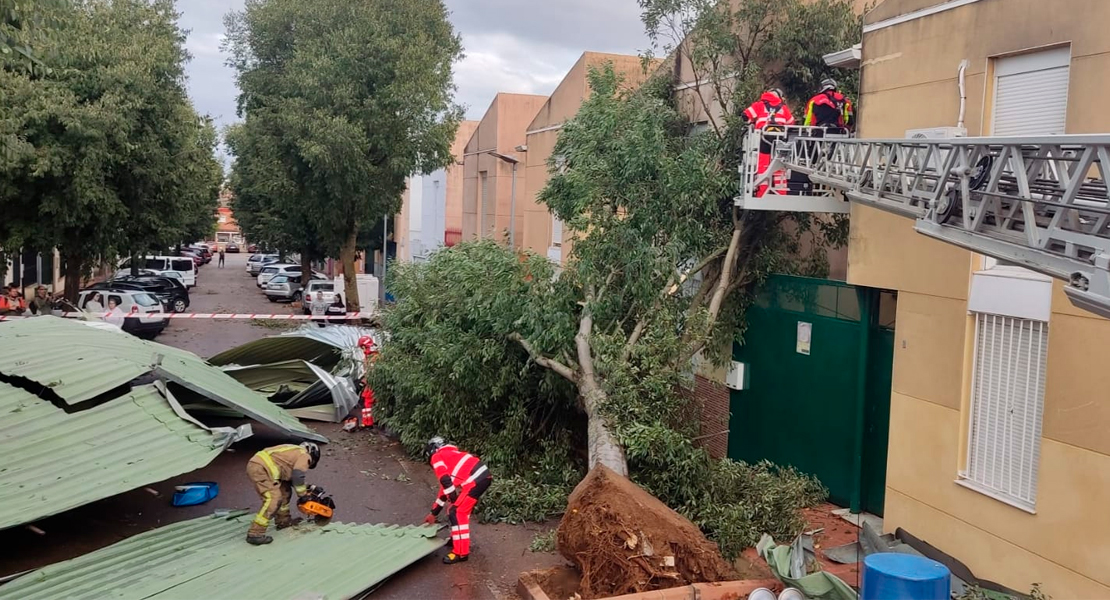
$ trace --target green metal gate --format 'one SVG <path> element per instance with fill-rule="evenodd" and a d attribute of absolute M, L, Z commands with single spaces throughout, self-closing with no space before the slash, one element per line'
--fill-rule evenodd
<path fill-rule="evenodd" d="M 819 478 L 829 489 L 831 502 L 882 515 L 884 494 L 893 348 L 894 294 L 880 290 L 851 286 L 842 282 L 787 276 L 773 276 L 757 303 L 749 311 L 743 344 L 734 347 L 734 359 L 748 365 L 748 389 L 731 393 L 729 457 L 750 462 L 766 459 L 779 465 L 790 465 Z"/>

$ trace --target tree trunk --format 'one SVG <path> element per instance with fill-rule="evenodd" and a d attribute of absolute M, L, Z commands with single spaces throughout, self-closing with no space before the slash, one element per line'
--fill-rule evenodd
<path fill-rule="evenodd" d="M 312 258 L 306 247 L 301 253 L 301 273 L 302 271 L 301 282 L 302 286 L 307 286 L 311 280 L 312 272 Z"/>
<path fill-rule="evenodd" d="M 575 337 L 576 350 L 580 367 L 580 374 L 577 383 L 588 419 L 587 431 L 588 435 L 589 465 L 591 469 L 600 464 L 605 466 L 624 477 L 628 476 L 627 460 L 623 448 L 613 434 L 605 417 L 601 412 L 601 407 L 607 397 L 597 380 L 590 342 L 593 324 L 591 311 L 588 305 L 593 299 L 594 295 L 591 291 L 587 298 L 587 304 L 580 318 L 579 329 Z"/>
<path fill-rule="evenodd" d="M 64 298 L 75 305 L 78 298 L 78 294 L 81 283 L 81 262 L 78 255 L 70 253 L 63 254 L 64 262 Z"/>
<path fill-rule="evenodd" d="M 359 312 L 361 306 L 357 288 L 357 273 L 355 269 L 355 258 L 357 242 L 357 226 L 352 226 L 340 251 L 340 257 L 344 279 L 344 295 L 348 312 Z"/>

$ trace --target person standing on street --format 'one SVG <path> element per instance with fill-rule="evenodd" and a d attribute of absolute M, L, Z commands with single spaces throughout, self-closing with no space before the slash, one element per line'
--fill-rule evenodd
<path fill-rule="evenodd" d="M 438 514 L 449 501 L 452 505 L 447 515 L 451 528 L 452 551 L 443 558 L 445 565 L 468 561 L 470 546 L 470 515 L 482 495 L 492 483 L 492 477 L 487 468 L 478 457 L 460 450 L 455 446 L 447 443 L 439 436 L 430 439 L 425 449 L 441 488 L 430 513 L 424 518 L 424 524 L 435 524 Z"/>
<path fill-rule="evenodd" d="M 0 316 L 21 316 L 27 309 L 27 304 L 20 291 L 19 286 L 13 283 L 9 285 L 4 295 L 0 299 Z"/>
<path fill-rule="evenodd" d="M 29 308 L 32 314 L 39 315 L 43 315 L 50 314 L 53 308 L 53 301 L 48 295 L 46 287 L 42 285 L 38 285 L 35 290 L 35 295 L 29 303 Z"/>
<path fill-rule="evenodd" d="M 225 264 L 225 248 L 221 247 L 218 253 L 218 268 L 224 268 Z"/>
<path fill-rule="evenodd" d="M 316 468 L 320 457 L 319 447 L 313 442 L 305 442 L 299 445 L 285 444 L 266 448 L 256 453 L 248 462 L 246 472 L 262 501 L 262 507 L 253 520 L 245 540 L 252 545 L 270 544 L 274 539 L 266 533 L 270 520 L 274 519 L 278 530 L 295 525 L 301 520 L 291 518 L 289 505 L 293 491 L 300 497 L 307 495 L 315 486 L 305 485 L 307 470 Z"/>

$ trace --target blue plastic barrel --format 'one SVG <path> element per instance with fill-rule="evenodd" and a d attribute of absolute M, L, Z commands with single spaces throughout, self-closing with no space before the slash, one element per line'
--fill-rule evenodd
<path fill-rule="evenodd" d="M 950 570 L 942 564 L 930 559 L 914 555 L 895 553 L 877 553 L 865 557 L 864 562 L 861 596 L 862 600 L 950 600 Z"/>

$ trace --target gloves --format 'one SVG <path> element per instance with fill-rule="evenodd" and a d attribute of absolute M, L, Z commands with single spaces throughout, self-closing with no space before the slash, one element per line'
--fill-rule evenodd
<path fill-rule="evenodd" d="M 424 524 L 433 525 L 435 524 L 437 520 L 435 515 L 429 514 L 424 518 L 423 522 Z"/>

